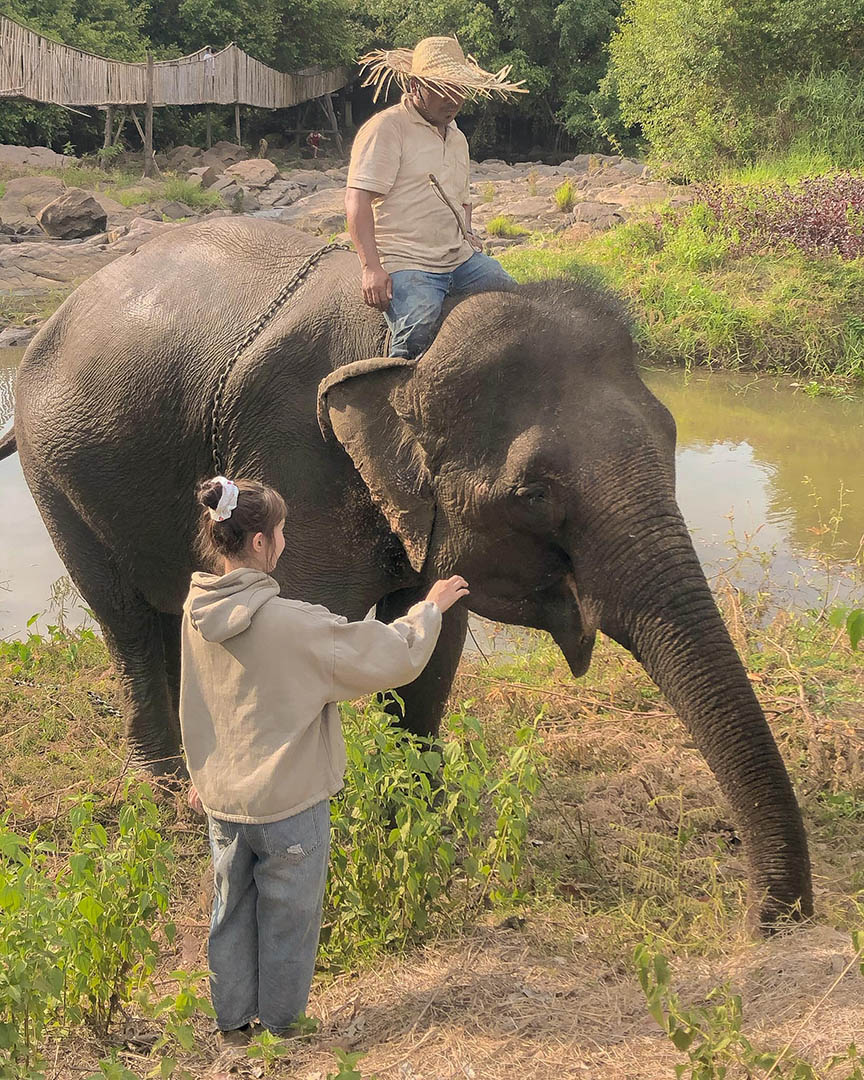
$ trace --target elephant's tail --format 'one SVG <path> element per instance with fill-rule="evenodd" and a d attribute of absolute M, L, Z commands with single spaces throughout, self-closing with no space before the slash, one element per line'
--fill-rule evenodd
<path fill-rule="evenodd" d="M 0 440 L 0 460 L 12 455 L 17 451 L 17 444 L 15 436 L 14 427 Z"/>

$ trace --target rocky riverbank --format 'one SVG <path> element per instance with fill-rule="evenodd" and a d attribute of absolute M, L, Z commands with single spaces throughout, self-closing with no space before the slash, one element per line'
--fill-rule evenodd
<path fill-rule="evenodd" d="M 220 214 L 262 214 L 322 237 L 345 236 L 344 191 L 348 167 L 323 160 L 292 169 L 265 158 L 250 158 L 245 148 L 221 141 L 208 151 L 183 145 L 157 158 L 161 179 L 130 179 L 122 186 L 112 183 L 112 176 L 42 147 L 0 146 L 0 176 L 7 178 L 0 203 L 0 295 L 23 298 L 46 293 L 61 296 L 110 261 L 137 248 L 161 230 Z M 688 189 L 659 181 L 642 163 L 625 158 L 584 154 L 555 166 L 526 162 L 511 164 L 493 159 L 471 163 L 475 229 L 494 250 L 535 241 L 538 234 L 566 233 L 575 239 L 616 226 L 652 204 L 687 202 Z M 35 332 L 36 315 L 24 327 L 11 311 L 0 334 L 0 345 L 22 344 Z M 99 179 L 87 188 L 90 173 Z"/>

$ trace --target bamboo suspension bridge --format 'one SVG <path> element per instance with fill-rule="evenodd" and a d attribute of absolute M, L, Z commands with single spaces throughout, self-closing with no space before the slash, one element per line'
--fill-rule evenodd
<path fill-rule="evenodd" d="M 319 100 L 334 132 L 339 132 L 330 94 L 348 84 L 349 74 L 345 68 L 326 70 L 307 68 L 291 73 L 280 72 L 263 64 L 232 43 L 218 52 L 205 48 L 176 59 L 133 63 L 108 59 L 47 38 L 5 17 L 0 15 L 0 99 L 21 98 L 40 103 L 58 105 L 74 111 L 87 106 L 107 109 L 105 145 L 110 145 L 114 109 L 130 108 L 145 147 L 145 173 L 153 170 L 152 109 L 172 105 L 235 105 L 236 142 L 240 142 L 240 105 L 272 109 L 288 108 L 312 100 Z M 137 105 L 145 108 L 145 124 L 143 130 L 133 108 Z"/>

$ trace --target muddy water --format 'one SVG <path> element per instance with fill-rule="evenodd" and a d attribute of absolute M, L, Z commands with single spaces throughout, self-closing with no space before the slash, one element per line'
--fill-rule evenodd
<path fill-rule="evenodd" d="M 645 371 L 645 381 L 674 414 L 678 427 L 678 499 L 709 577 L 724 571 L 733 582 L 752 590 L 768 587 L 784 606 L 806 608 L 821 603 L 827 585 L 832 595 L 845 596 L 851 587 L 854 557 L 864 532 L 864 402 L 808 397 L 787 380 L 760 380 L 736 375 L 701 373 L 689 377 L 677 370 Z M 30 616 L 48 607 L 52 583 L 65 574 L 27 490 L 17 456 L 0 463 L 0 586 L 0 637 L 21 632 Z M 23 350 L 0 350 L 0 430 L 5 429 L 11 417 L 13 376 Z M 822 558 L 826 553 L 846 564 L 846 579 L 833 568 L 827 578 Z"/>

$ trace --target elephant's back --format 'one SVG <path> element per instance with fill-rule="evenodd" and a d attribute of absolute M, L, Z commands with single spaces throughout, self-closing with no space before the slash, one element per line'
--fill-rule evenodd
<path fill-rule="evenodd" d="M 209 423 L 214 384 L 242 342 L 254 334 L 256 324 L 271 309 L 282 288 L 322 242 L 279 223 L 238 217 L 215 219 L 167 231 L 106 267 L 80 286 L 38 333 L 22 361 L 16 391 L 16 425 L 25 458 L 56 453 L 62 461 L 70 461 L 62 446 L 74 434 L 76 453 L 87 445 L 98 449 L 122 432 L 125 443 L 152 447 L 154 439 L 168 438 L 175 447 L 184 437 L 198 441 Z M 328 289 L 344 290 L 344 278 L 356 272 L 356 256 L 337 252 L 315 269 L 316 296 L 306 291 L 278 314 L 285 326 L 306 318 Z"/>

